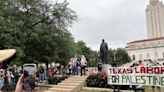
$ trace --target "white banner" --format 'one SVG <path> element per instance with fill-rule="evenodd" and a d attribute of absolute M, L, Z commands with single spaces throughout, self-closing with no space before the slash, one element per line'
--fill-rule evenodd
<path fill-rule="evenodd" d="M 158 86 L 164 86 L 164 67 L 160 66 L 156 67 L 143 67 L 133 68 L 117 67 L 111 68 L 113 67 L 109 67 L 107 68 L 106 66 L 106 69 L 109 69 L 105 71 L 109 72 L 108 73 L 108 84 L 113 85 L 141 85 Z"/>

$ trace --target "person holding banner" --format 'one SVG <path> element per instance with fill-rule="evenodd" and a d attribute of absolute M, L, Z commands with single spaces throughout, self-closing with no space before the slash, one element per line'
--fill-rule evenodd
<path fill-rule="evenodd" d="M 140 67 L 144 67 L 145 66 L 143 62 L 140 60 L 139 61 L 138 67 L 139 66 Z"/>
<path fill-rule="evenodd" d="M 148 63 L 147 63 L 147 67 L 149 66 L 149 67 L 152 66 L 153 67 L 153 66 L 157 66 L 157 64 L 155 64 L 155 62 L 152 61 L 151 59 L 149 59 Z M 155 86 L 151 86 L 152 89 L 153 91 L 153 92 L 156 92 L 156 90 L 158 90 L 158 92 L 162 92 L 160 91 L 160 87 L 157 86 L 156 88 Z M 157 89 L 155 90 L 155 89 Z"/>
<path fill-rule="evenodd" d="M 154 66 L 154 64 L 152 60 L 150 59 L 149 59 L 147 64 L 145 65 L 148 66 Z"/>

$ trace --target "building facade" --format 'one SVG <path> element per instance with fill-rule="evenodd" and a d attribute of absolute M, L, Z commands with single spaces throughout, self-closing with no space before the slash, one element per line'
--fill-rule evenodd
<path fill-rule="evenodd" d="M 149 5 L 147 5 L 146 13 L 147 27 L 148 38 L 153 38 L 164 37 L 164 7 L 163 3 L 158 0 L 150 0 L 149 3 Z"/>
<path fill-rule="evenodd" d="M 137 60 L 135 61 L 142 60 L 146 61 L 150 59 L 158 61 L 162 61 L 161 64 L 164 60 L 164 37 L 160 37 L 160 38 L 147 39 L 135 41 L 128 43 L 126 49 L 128 53 L 132 60 Z"/>
<path fill-rule="evenodd" d="M 147 39 L 144 39 L 131 42 L 127 43 L 126 50 L 131 58 L 131 59 L 136 61 L 141 60 L 147 61 L 148 59 L 157 60 L 155 61 L 160 61 L 160 63 L 163 63 L 164 59 L 164 7 L 163 3 L 158 0 L 150 0 L 149 3 L 149 5 L 147 5 L 146 13 L 147 25 Z"/>

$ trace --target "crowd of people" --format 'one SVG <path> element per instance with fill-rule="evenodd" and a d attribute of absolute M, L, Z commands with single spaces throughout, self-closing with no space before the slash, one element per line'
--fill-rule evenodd
<path fill-rule="evenodd" d="M 9 65 L 7 69 L 0 69 L 0 92 L 4 86 L 5 85 L 11 86 L 15 86 L 16 85 L 18 80 L 23 73 L 22 67 L 21 66 L 13 65 Z M 46 72 L 44 67 L 40 66 L 41 67 L 37 68 L 36 75 L 37 82 L 41 83 L 46 81 Z"/>
<path fill-rule="evenodd" d="M 153 66 L 159 66 L 163 65 L 158 63 L 158 62 L 154 60 L 154 61 L 150 59 L 148 61 L 144 61 L 140 60 L 137 62 L 132 64 L 130 67 L 140 66 L 140 67 Z M 164 62 L 163 64 L 164 65 Z"/>
<path fill-rule="evenodd" d="M 0 69 L 0 91 L 4 85 L 5 84 L 11 85 L 15 85 L 17 82 L 22 72 L 18 66 L 16 65 L 14 65 L 10 66 L 12 65 L 8 66 L 8 68 L 6 69 Z"/>
<path fill-rule="evenodd" d="M 69 69 L 68 74 L 71 75 L 77 75 L 81 74 L 81 76 L 86 75 L 86 68 L 88 64 L 88 62 L 87 58 L 83 55 L 81 55 L 81 57 L 80 62 L 78 59 L 76 55 L 73 55 L 75 56 L 71 58 L 68 64 L 68 71 Z M 79 71 L 79 66 L 80 68 L 80 74 Z"/>
<path fill-rule="evenodd" d="M 150 67 L 153 66 L 151 67 L 156 66 L 163 66 L 164 64 L 164 63 L 162 64 L 161 64 L 154 60 L 154 61 L 150 59 L 148 61 L 144 61 L 140 60 L 137 62 L 132 64 L 130 67 Z M 154 92 L 156 91 L 154 91 L 156 87 L 157 90 L 159 90 L 159 92 L 161 92 L 160 89 L 161 88 L 157 86 L 155 87 L 156 86 L 151 86 L 153 91 Z M 132 89 L 136 89 L 136 87 L 138 86 L 134 85 L 133 84 Z M 142 90 L 140 91 L 144 92 L 144 88 L 142 88 L 142 85 L 141 88 Z"/>
<path fill-rule="evenodd" d="M 18 85 L 23 75 L 22 76 L 23 71 L 22 68 L 16 65 L 11 65 L 6 69 L 0 69 L 0 91 L 4 85 L 5 84 L 7 83 L 9 85 L 14 85 L 18 84 L 16 85 L 20 86 Z M 66 74 L 71 75 L 82 75 L 80 76 L 86 75 L 86 68 L 88 65 L 88 59 L 83 55 L 82 54 L 79 60 L 75 54 L 73 57 L 72 56 L 69 62 L 68 61 L 68 66 Z M 46 82 L 47 78 L 47 76 L 55 76 L 53 75 L 57 74 L 57 70 L 59 70 L 55 67 L 50 66 L 47 70 L 45 67 L 41 66 L 40 66 L 37 68 L 36 79 L 38 83 L 42 83 Z M 159 62 L 153 61 L 150 59 L 149 60 L 145 62 L 145 61 L 138 60 L 140 61 L 134 63 L 129 67 L 136 67 L 141 66 L 139 67 L 154 66 L 160 66 L 161 64 L 157 63 Z M 97 67 L 99 72 L 100 72 L 102 68 L 102 64 L 103 64 L 100 58 L 97 63 Z M 16 89 L 17 91 L 17 88 Z"/>
<path fill-rule="evenodd" d="M 15 85 L 19 83 L 17 83 L 19 79 L 20 77 L 21 79 L 21 75 L 24 74 L 23 68 L 20 66 L 14 65 L 10 65 L 6 68 L 8 69 L 0 69 L 0 92 L 4 86 L 4 85 L 8 84 L 6 85 Z M 86 68 L 88 64 L 87 59 L 84 55 L 81 55 L 81 57 L 79 60 L 75 54 L 70 60 L 68 64 L 68 68 L 66 74 L 71 75 L 82 75 L 80 76 L 86 75 Z M 50 77 L 54 76 L 55 74 L 59 74 L 60 70 L 56 67 L 51 66 L 46 69 L 46 68 L 42 66 L 38 66 L 37 68 L 36 75 L 36 80 L 34 80 L 38 83 L 45 83 L 47 82 L 47 78 Z M 80 72 L 79 70 L 80 67 Z M 61 66 L 60 67 L 61 69 Z"/>

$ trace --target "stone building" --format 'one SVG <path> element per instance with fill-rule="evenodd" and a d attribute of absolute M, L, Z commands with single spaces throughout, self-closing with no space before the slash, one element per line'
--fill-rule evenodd
<path fill-rule="evenodd" d="M 148 61 L 146 60 L 150 59 L 158 61 L 163 61 L 159 63 L 163 63 L 164 59 L 164 6 L 162 2 L 158 0 L 150 0 L 148 5 L 147 6 L 146 11 L 147 29 L 147 39 L 144 39 L 131 42 L 127 43 L 126 49 L 132 60 L 139 61 L 137 60 L 141 60 Z"/>

